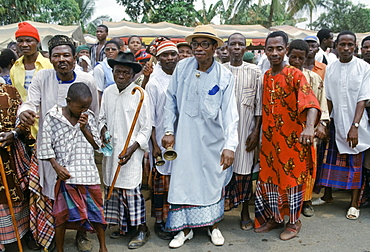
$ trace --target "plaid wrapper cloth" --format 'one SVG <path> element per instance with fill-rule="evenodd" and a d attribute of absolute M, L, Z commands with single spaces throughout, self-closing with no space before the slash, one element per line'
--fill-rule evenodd
<path fill-rule="evenodd" d="M 120 232 L 123 233 L 128 231 L 128 225 L 137 226 L 146 222 L 146 215 L 145 200 L 141 192 L 140 185 L 133 189 L 127 189 L 115 188 L 113 191 L 110 199 L 105 201 L 104 206 L 104 212 L 107 224 L 119 225 Z M 108 195 L 109 187 L 105 187 L 105 195 Z"/>
<path fill-rule="evenodd" d="M 29 187 L 30 191 L 30 229 L 35 239 L 40 245 L 44 247 L 44 251 L 48 251 L 48 249 L 53 239 L 55 234 L 54 225 L 54 218 L 52 215 L 52 200 L 45 196 L 41 192 L 41 187 L 39 183 L 38 168 L 37 158 L 35 152 L 31 158 Z"/>
<path fill-rule="evenodd" d="M 55 188 L 55 199 L 53 207 L 53 215 L 55 219 L 55 226 L 57 227 L 63 223 L 68 222 L 66 226 L 67 228 L 79 230 L 81 226 L 88 231 L 94 231 L 93 223 L 98 223 L 102 224 L 104 229 L 106 226 L 103 210 L 103 200 L 99 185 L 84 185 L 66 184 L 65 181 L 58 179 Z"/>
<path fill-rule="evenodd" d="M 151 209 L 151 217 L 155 217 L 158 223 L 166 220 L 167 218 L 170 205 L 167 200 L 168 199 L 168 195 L 170 180 L 170 175 L 163 175 L 159 173 L 157 169 L 153 166 L 152 179 L 153 187 L 152 185 L 153 191 Z"/>
<path fill-rule="evenodd" d="M 249 201 L 252 195 L 252 174 L 244 175 L 233 173 L 233 175 L 229 183 L 225 188 L 225 199 L 226 197 L 225 204 L 228 202 L 228 206 L 230 210 L 233 208 L 239 207 L 237 206 L 245 201 Z"/>
<path fill-rule="evenodd" d="M 257 186 L 255 198 L 255 229 L 265 224 L 270 218 L 274 218 L 275 222 L 282 223 L 285 215 L 289 216 L 289 223 L 293 224 L 299 219 L 303 202 L 304 189 L 304 185 L 300 185 L 284 190 L 278 187 L 277 185 L 265 183 L 261 181 L 257 181 Z"/>
<path fill-rule="evenodd" d="M 28 189 L 29 184 L 29 180 L 28 176 L 30 168 L 30 158 L 26 151 L 24 144 L 17 138 L 15 138 L 14 141 L 14 148 L 12 148 L 12 152 L 14 160 L 15 166 L 17 167 L 16 171 L 18 180 L 19 181 L 21 190 L 24 191 Z"/>
<path fill-rule="evenodd" d="M 323 164 L 317 179 L 317 185 L 320 186 L 330 187 L 342 189 L 360 189 L 362 185 L 362 176 L 363 152 L 356 154 L 340 154 L 337 147 L 335 139 L 335 127 L 333 121 L 330 124 L 330 139 L 327 147 L 325 151 Z"/>

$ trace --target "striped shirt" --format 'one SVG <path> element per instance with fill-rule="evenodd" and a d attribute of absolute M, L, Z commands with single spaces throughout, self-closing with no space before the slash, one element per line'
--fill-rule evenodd
<path fill-rule="evenodd" d="M 246 141 L 248 137 L 254 129 L 255 125 L 255 116 L 261 116 L 262 112 L 262 88 L 263 78 L 260 70 L 256 65 L 244 62 L 243 65 L 236 67 L 230 65 L 230 63 L 226 63 L 223 65 L 231 71 L 235 79 L 235 91 L 237 106 L 239 117 L 238 130 L 239 144 L 236 150 L 233 167 L 233 171 L 238 174 L 247 175 L 251 173 L 254 165 L 254 150 L 250 152 L 246 152 Z"/>

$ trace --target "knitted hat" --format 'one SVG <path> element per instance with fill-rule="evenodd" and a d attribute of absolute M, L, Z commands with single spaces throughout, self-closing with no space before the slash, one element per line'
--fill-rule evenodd
<path fill-rule="evenodd" d="M 82 44 L 84 45 L 79 45 L 76 49 L 76 53 L 78 53 L 82 50 L 86 50 L 89 51 L 90 49 L 88 45 Z"/>
<path fill-rule="evenodd" d="M 150 60 L 151 56 L 149 53 L 147 53 L 145 49 L 140 49 L 135 55 L 135 60 L 139 63 L 143 65 L 148 61 Z"/>
<path fill-rule="evenodd" d="M 76 49 L 74 45 L 73 40 L 67 36 L 63 35 L 55 35 L 54 37 L 49 40 L 48 45 L 50 56 L 51 54 L 51 52 L 54 47 L 62 45 L 66 45 L 71 47 L 73 55 L 76 53 Z"/>
<path fill-rule="evenodd" d="M 18 23 L 18 29 L 15 33 L 15 38 L 21 37 L 22 36 L 26 36 L 35 38 L 39 43 L 40 41 L 40 37 L 38 31 L 35 27 L 30 24 L 26 22 L 22 22 Z"/>
<path fill-rule="evenodd" d="M 178 49 L 174 42 L 170 41 L 163 41 L 162 44 L 161 42 L 157 48 L 157 52 L 156 56 L 158 56 L 163 53 L 167 51 L 176 51 L 178 54 Z"/>

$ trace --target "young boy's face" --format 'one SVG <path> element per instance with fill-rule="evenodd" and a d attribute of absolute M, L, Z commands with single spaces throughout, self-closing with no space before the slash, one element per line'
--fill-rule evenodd
<path fill-rule="evenodd" d="M 265 48 L 266 55 L 272 67 L 281 65 L 283 63 L 284 57 L 286 53 L 286 45 L 284 42 L 283 37 L 280 36 L 276 37 L 268 38 Z"/>
<path fill-rule="evenodd" d="M 306 51 L 297 49 L 292 49 L 289 55 L 288 54 L 289 59 L 289 63 L 290 65 L 295 67 L 301 70 L 303 69 L 303 65 L 306 59 Z"/>
<path fill-rule="evenodd" d="M 89 98 L 80 98 L 79 100 L 75 101 L 67 100 L 67 107 L 70 111 L 74 118 L 80 118 L 81 113 L 87 111 L 90 106 L 92 101 L 92 97 L 87 97 Z"/>

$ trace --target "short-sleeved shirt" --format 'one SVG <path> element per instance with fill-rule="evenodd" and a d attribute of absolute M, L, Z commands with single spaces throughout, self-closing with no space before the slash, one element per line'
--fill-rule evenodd
<path fill-rule="evenodd" d="M 66 181 L 67 184 L 83 184 L 87 185 L 100 184 L 100 180 L 99 173 L 94 160 L 94 150 L 92 146 L 86 138 L 80 128 L 80 124 L 72 125 L 62 114 L 62 108 L 56 105 L 46 114 L 43 126 L 44 126 L 38 154 L 38 159 L 46 159 L 55 158 L 58 163 L 66 168 L 71 173 L 71 178 Z M 101 145 L 94 114 L 89 109 L 86 113 L 88 114 L 88 122 L 86 126 L 93 136 L 97 146 Z"/>

